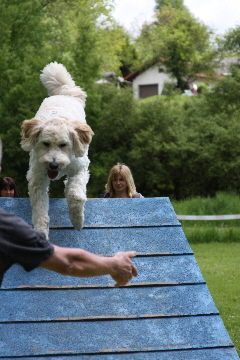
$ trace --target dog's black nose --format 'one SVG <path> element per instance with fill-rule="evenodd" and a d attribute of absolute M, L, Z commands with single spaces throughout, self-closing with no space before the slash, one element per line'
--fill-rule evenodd
<path fill-rule="evenodd" d="M 49 165 L 49 169 L 52 170 L 57 170 L 59 166 L 59 164 L 57 162 L 53 161 L 54 162 L 50 162 Z"/>

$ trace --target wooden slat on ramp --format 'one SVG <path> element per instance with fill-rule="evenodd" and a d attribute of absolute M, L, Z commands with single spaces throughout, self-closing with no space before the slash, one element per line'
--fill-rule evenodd
<path fill-rule="evenodd" d="M 143 199 L 92 199 L 87 202 L 85 208 L 85 226 L 81 232 L 75 231 L 70 223 L 65 199 L 50 199 L 50 240 L 60 246 L 79 247 L 98 254 L 111 255 L 118 251 L 137 250 L 138 256 L 132 260 L 139 269 L 139 276 L 133 279 L 125 288 L 114 288 L 112 277 L 76 278 L 63 276 L 40 268 L 28 273 L 16 264 L 6 273 L 0 292 L 0 359 L 52 359 L 71 360 L 75 359 L 130 360 L 237 360 L 238 356 L 221 319 L 179 222 L 168 198 L 145 198 Z M 31 224 L 31 210 L 28 199 L 12 199 L 0 198 L 0 207 L 15 213 Z"/>

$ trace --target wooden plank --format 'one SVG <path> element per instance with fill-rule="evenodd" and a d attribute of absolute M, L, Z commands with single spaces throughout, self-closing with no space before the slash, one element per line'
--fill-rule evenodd
<path fill-rule="evenodd" d="M 191 350 L 192 349 L 187 350 L 175 351 L 176 350 L 149 352 L 146 350 L 145 352 L 119 353 L 109 354 L 105 353 L 88 355 L 86 354 L 76 355 L 70 356 L 72 355 L 58 355 L 57 357 L 53 356 L 43 357 L 21 357 L 21 360 L 74 360 L 78 359 L 89 360 L 99 360 L 97 359 L 106 360 L 221 360 L 240 360 L 234 348 L 230 347 L 225 348 L 214 348 Z M 19 356 L 18 358 L 12 358 L 12 360 L 19 360 Z"/>
<path fill-rule="evenodd" d="M 106 321 L 67 322 L 29 323 L 0 324 L 1 341 L 0 356 L 28 356 L 39 355 L 94 354 L 124 352 L 172 350 L 181 350 L 214 347 L 228 347 L 233 345 L 218 314 L 210 316 L 201 316 L 170 318 Z"/>
<path fill-rule="evenodd" d="M 30 224 L 32 223 L 31 218 L 31 211 L 30 200 L 25 198 L 8 198 L 0 197 L 0 208 L 4 209 L 7 212 L 14 213 L 22 218 L 27 222 Z"/>
<path fill-rule="evenodd" d="M 119 251 L 135 250 L 140 254 L 158 253 L 163 252 L 177 254 L 191 254 L 193 253 L 188 243 L 185 235 L 181 227 L 152 227 L 132 228 L 84 229 L 79 232 L 75 230 L 65 229 L 51 229 L 49 236 L 51 242 L 57 245 L 67 247 L 80 247 L 92 252 L 100 254 L 113 254 Z"/>
<path fill-rule="evenodd" d="M 86 206 L 86 220 L 84 226 L 87 227 L 117 227 L 148 226 L 163 226 L 176 225 L 180 226 L 180 223 L 177 218 L 174 210 L 170 202 L 169 198 L 145 198 L 143 199 L 96 199 L 87 201 Z M 117 209 L 124 209 L 119 216 Z M 58 221 L 53 221 L 54 225 Z"/>
<path fill-rule="evenodd" d="M 147 317 L 196 315 L 205 314 L 219 314 L 214 304 L 206 285 L 201 284 L 197 285 L 157 287 L 153 286 L 136 288 L 114 288 L 67 290 L 44 290 L 38 291 L 34 290 L 0 291 L 0 316 L 1 322 L 39 321 L 72 320 L 83 320 L 86 318 L 94 320 L 104 317 L 108 319 L 113 318 L 126 318 L 130 317 L 134 318 Z M 23 307 L 23 303 L 28 305 Z"/>
<path fill-rule="evenodd" d="M 130 283 L 155 282 L 172 282 L 184 284 L 193 283 L 200 283 L 205 282 L 203 278 L 197 263 L 193 255 L 172 255 L 168 256 L 150 256 L 142 257 L 140 256 L 133 259 L 133 261 L 137 267 L 139 272 L 139 276 L 132 278 Z M 106 286 L 109 284 L 114 284 L 114 282 L 110 276 L 106 276 L 87 278 L 78 278 L 65 276 L 39 268 L 36 269 L 28 273 L 18 265 L 13 265 L 6 273 L 3 280 L 2 287 L 4 289 L 10 288 L 12 289 L 24 285 L 30 285 L 34 286 L 39 285 L 53 286 L 57 285 L 60 286 L 67 285 L 71 286 L 86 285 L 92 285 Z"/>
<path fill-rule="evenodd" d="M 0 358 L 45 359 L 80 359 L 129 360 L 196 360 L 237 360 L 238 356 L 217 311 L 198 266 L 168 198 L 147 198 L 143 199 L 95 199 L 87 201 L 85 208 L 85 228 L 80 232 L 73 230 L 68 215 L 66 199 L 50 199 L 50 214 L 51 222 L 50 239 L 59 246 L 81 247 L 96 253 L 111 255 L 117 251 L 136 250 L 139 255 L 133 260 L 139 270 L 139 275 L 128 286 L 118 289 L 113 287 L 114 281 L 108 276 L 85 279 L 61 276 L 39 268 L 28 274 L 20 267 L 15 265 L 6 273 L 0 295 Z M 12 199 L 0 198 L 0 207 L 18 214 L 31 224 L 31 208 L 28 199 Z M 24 286 L 30 289 L 19 290 Z"/>
<path fill-rule="evenodd" d="M 88 200 L 85 205 L 85 220 L 84 227 L 122 227 L 145 226 L 164 226 L 175 225 L 180 226 L 173 208 L 168 198 L 144 198 L 142 199 L 98 199 Z M 50 217 L 50 226 L 55 227 L 68 227 L 72 228 L 72 225 L 68 215 L 68 209 L 66 199 L 50 199 L 50 207 L 49 211 Z M 21 198 L 17 200 L 13 198 L 0 198 L 0 207 L 9 212 L 13 212 L 31 224 L 31 209 L 29 199 L 25 199 Z M 116 210 L 121 208 L 125 210 L 118 214 Z"/>

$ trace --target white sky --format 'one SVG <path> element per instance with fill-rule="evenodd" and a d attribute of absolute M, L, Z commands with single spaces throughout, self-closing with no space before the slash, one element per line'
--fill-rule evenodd
<path fill-rule="evenodd" d="M 201 20 L 206 25 L 210 26 L 218 34 L 224 34 L 228 29 L 233 28 L 240 24 L 240 0 L 184 0 L 184 3 L 195 17 Z M 115 10 L 113 14 L 118 23 L 124 26 L 132 34 L 136 34 L 144 21 L 150 21 L 153 17 L 155 4 L 155 0 L 115 0 Z"/>

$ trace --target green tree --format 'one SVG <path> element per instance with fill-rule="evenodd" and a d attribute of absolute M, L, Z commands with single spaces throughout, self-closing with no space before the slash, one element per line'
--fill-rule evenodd
<path fill-rule="evenodd" d="M 136 47 L 131 37 L 125 32 L 123 36 L 124 42 L 124 43 L 120 52 L 119 53 L 119 57 L 121 62 L 120 69 L 123 77 L 127 76 L 129 74 L 142 65 L 139 60 L 139 55 L 137 51 Z"/>
<path fill-rule="evenodd" d="M 157 10 L 161 10 L 164 6 L 171 6 L 171 7 L 179 10 L 183 10 L 187 8 L 184 5 L 183 0 L 156 0 L 156 5 L 155 9 Z"/>
<path fill-rule="evenodd" d="M 229 115 L 233 115 L 237 111 L 239 110 L 240 85 L 240 65 L 233 65 L 231 68 L 231 75 L 223 77 L 217 84 L 207 98 L 208 98 L 207 108 L 209 114 L 220 114 L 225 113 Z"/>
<path fill-rule="evenodd" d="M 142 62 L 154 59 L 163 58 L 168 72 L 177 80 L 177 87 L 183 90 L 189 81 L 194 81 L 197 73 L 203 72 L 208 73 L 212 73 L 215 66 L 216 51 L 211 42 L 210 30 L 185 9 L 177 9 L 171 6 L 164 5 L 159 12 L 156 13 L 156 21 L 151 24 L 145 24 L 137 41 L 138 52 L 142 55 Z"/>
<path fill-rule="evenodd" d="M 99 41 L 98 30 L 100 26 L 99 19 L 102 15 L 106 20 L 110 9 L 106 6 L 111 2 L 107 0 L 72 0 L 68 1 L 60 0 L 1 0 L 0 5 L 0 14 L 1 28 L 0 39 L 1 43 L 0 58 L 1 71 L 0 76 L 1 87 L 0 92 L 1 99 L 0 110 L 0 119 L 1 123 L 0 134 L 4 145 L 3 176 L 11 176 L 16 180 L 23 196 L 27 196 L 27 183 L 25 178 L 28 166 L 28 154 L 20 148 L 20 132 L 22 120 L 33 117 L 42 101 L 47 94 L 39 79 L 40 72 L 46 64 L 52 61 L 58 61 L 65 65 L 78 85 L 82 86 L 88 91 L 91 87 L 99 72 L 100 64 L 103 57 Z M 58 190 L 52 192 L 53 197 L 57 194 Z"/>
<path fill-rule="evenodd" d="M 138 189 L 146 196 L 169 196 L 179 200 L 193 196 L 214 196 L 219 190 L 240 190 L 240 125 L 238 120 L 240 111 L 239 107 L 233 114 L 223 113 L 211 114 L 208 107 L 209 95 L 199 97 L 174 97 L 170 99 L 162 97 L 156 97 L 146 101 L 141 101 L 139 108 L 138 130 L 133 137 L 129 154 L 129 162 L 132 166 L 132 170 L 138 181 Z"/>
<path fill-rule="evenodd" d="M 116 87 L 112 85 L 104 85 L 99 85 L 97 89 L 99 96 L 99 104 L 94 123 L 93 129 L 95 134 L 89 149 L 89 157 L 91 161 L 90 166 L 90 172 L 91 176 L 88 188 L 88 197 L 95 197 L 104 191 L 104 187 L 106 183 L 110 168 L 118 162 L 122 162 L 129 165 L 129 152 L 131 148 L 131 143 L 135 133 L 137 132 L 138 120 L 137 107 L 136 107 L 131 88 L 124 89 Z"/>
<path fill-rule="evenodd" d="M 240 26 L 236 26 L 235 28 L 231 29 L 225 34 L 224 39 L 224 50 L 229 51 L 238 55 L 239 57 L 240 53 Z"/>
<path fill-rule="evenodd" d="M 45 2 L 41 0 L 32 1 L 28 0 L 14 1 L 16 0 L 2 0 L 0 4 L 0 11 L 1 31 L 0 39 L 1 43 L 0 60 L 1 71 L 0 76 L 1 87 L 0 92 L 1 101 L 0 112 L 0 119 L 1 123 L 0 134 L 4 144 L 3 175 L 7 176 L 12 176 L 20 187 L 22 194 L 26 196 L 26 182 L 25 178 L 27 169 L 28 155 L 20 147 L 20 127 L 23 120 L 32 116 L 34 109 L 37 109 L 37 104 L 41 103 L 44 92 L 41 88 L 40 83 L 36 83 L 35 77 L 42 65 L 42 59 L 44 56 L 44 43 L 50 28 L 42 22 L 45 17 L 44 8 Z"/>

